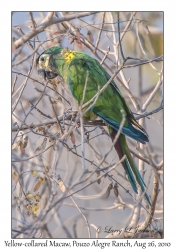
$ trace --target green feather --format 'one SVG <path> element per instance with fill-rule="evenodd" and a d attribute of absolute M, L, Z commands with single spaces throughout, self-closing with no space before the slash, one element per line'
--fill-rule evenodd
<path fill-rule="evenodd" d="M 71 92 L 79 105 L 81 103 L 88 71 L 88 77 L 84 100 L 84 104 L 94 97 L 103 86 L 107 83 L 110 78 L 110 76 L 97 60 L 83 53 L 57 47 L 53 47 L 43 52 L 37 60 L 37 68 L 52 72 L 61 76 L 68 85 Z M 130 137 L 142 143 L 148 142 L 148 137 L 144 132 L 144 130 L 135 119 L 129 107 L 118 88 L 113 80 L 103 92 L 101 93 L 96 101 L 89 111 L 84 115 L 84 119 L 93 120 L 98 116 L 102 118 L 108 126 L 111 136 L 114 130 L 117 133 L 124 114 L 126 118 L 118 142 L 115 146 L 118 150 L 119 157 L 125 154 L 127 158 L 123 164 L 129 180 L 134 191 L 137 192 L 136 182 L 139 184 L 144 193 L 145 188 L 145 184 L 132 158 L 126 142 L 125 135 Z M 149 204 L 151 203 L 147 194 L 144 194 Z M 123 115 L 121 111 L 121 110 L 123 110 Z"/>

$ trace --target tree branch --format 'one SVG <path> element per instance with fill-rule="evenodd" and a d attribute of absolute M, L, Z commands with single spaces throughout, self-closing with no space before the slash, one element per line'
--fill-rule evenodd
<path fill-rule="evenodd" d="M 63 18 L 52 18 L 53 14 L 49 12 L 47 17 L 34 29 L 29 31 L 29 32 L 24 35 L 14 43 L 16 49 L 20 47 L 29 40 L 45 30 L 45 28 L 54 24 L 60 23 L 65 21 L 69 21 L 78 18 L 88 16 L 98 13 L 100 13 L 97 11 L 95 12 L 86 12 L 75 14 L 69 15 Z"/>

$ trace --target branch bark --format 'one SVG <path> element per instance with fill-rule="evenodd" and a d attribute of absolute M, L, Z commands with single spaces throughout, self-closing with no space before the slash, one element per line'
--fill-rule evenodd
<path fill-rule="evenodd" d="M 63 18 L 53 18 L 53 14 L 51 15 L 50 11 L 47 16 L 36 28 L 36 29 L 31 30 L 24 35 L 14 43 L 16 49 L 20 47 L 29 40 L 45 30 L 45 28 L 54 24 L 60 23 L 65 21 L 69 21 L 78 18 L 88 16 L 93 14 L 100 13 L 98 11 L 94 12 L 86 12 L 75 14 L 69 15 Z"/>

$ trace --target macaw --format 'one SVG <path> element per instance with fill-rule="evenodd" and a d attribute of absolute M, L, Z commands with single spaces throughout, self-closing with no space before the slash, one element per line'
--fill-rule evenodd
<path fill-rule="evenodd" d="M 37 58 L 36 63 L 39 75 L 46 79 L 52 79 L 58 76 L 58 75 L 62 77 L 64 81 L 68 86 L 73 96 L 79 105 L 81 104 L 86 81 L 86 89 L 84 97 L 84 104 L 91 100 L 109 80 L 110 76 L 97 60 L 84 53 L 71 50 L 55 46 L 46 50 Z M 122 164 L 127 175 L 130 183 L 135 193 L 138 193 L 137 182 L 140 186 L 142 191 L 145 192 L 145 188 L 146 186 L 132 157 L 126 141 L 126 136 L 144 144 L 148 141 L 148 136 L 145 131 L 135 119 L 131 110 L 114 81 L 113 79 L 105 90 L 99 95 L 96 101 L 91 107 L 84 115 L 83 118 L 87 120 L 95 120 L 98 116 L 106 123 L 112 140 L 114 140 L 123 118 L 122 111 L 125 116 L 125 121 L 119 137 L 114 146 L 120 159 L 126 154 L 126 157 Z M 151 206 L 150 197 L 145 193 L 146 199 Z M 86 76 L 88 71 L 88 77 Z"/>

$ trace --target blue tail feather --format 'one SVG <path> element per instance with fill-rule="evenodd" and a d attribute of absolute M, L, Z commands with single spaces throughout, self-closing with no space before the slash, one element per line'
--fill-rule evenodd
<path fill-rule="evenodd" d="M 145 142 L 148 142 L 148 136 L 146 135 L 141 131 L 133 127 L 131 123 L 129 121 L 129 125 L 128 127 L 124 127 L 123 126 L 122 131 L 121 133 L 139 142 L 143 144 L 145 144 Z M 114 120 L 108 117 L 102 117 L 100 113 L 97 113 L 98 116 L 100 116 L 102 120 L 115 130 L 118 131 L 120 126 L 120 124 Z"/>

